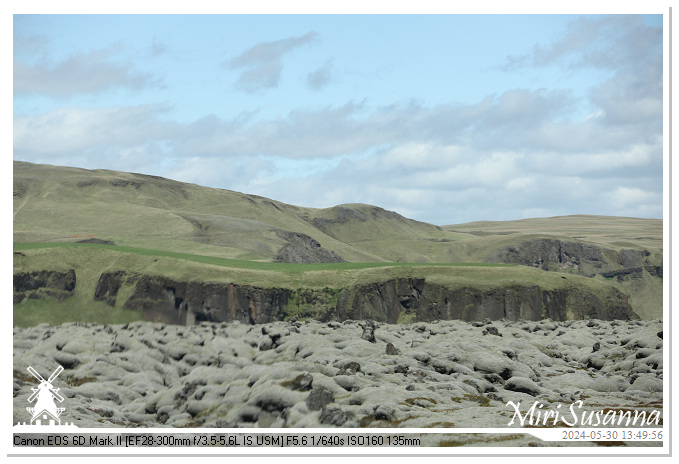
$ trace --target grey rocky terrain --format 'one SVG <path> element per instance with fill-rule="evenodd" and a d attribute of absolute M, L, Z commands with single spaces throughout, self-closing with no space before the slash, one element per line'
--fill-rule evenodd
<path fill-rule="evenodd" d="M 507 402 L 520 403 L 524 412 L 537 400 L 545 411 L 582 401 L 583 410 L 663 410 L 662 320 L 620 321 L 585 320 L 558 322 L 550 320 L 465 322 L 457 320 L 401 325 L 366 321 L 322 322 L 310 320 L 250 325 L 237 322 L 203 323 L 191 327 L 148 322 L 113 325 L 70 323 L 55 327 L 45 324 L 28 328 L 14 328 L 14 424 L 29 420 L 25 407 L 36 381 L 26 370 L 30 365 L 47 378 L 59 364 L 65 368 L 54 383 L 64 398 L 62 420 L 81 427 L 318 428 L 343 428 L 347 427 L 448 428 L 507 427 L 515 413 Z"/>

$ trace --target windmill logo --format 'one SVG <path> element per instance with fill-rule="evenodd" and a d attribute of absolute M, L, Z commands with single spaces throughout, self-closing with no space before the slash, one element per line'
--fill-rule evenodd
<path fill-rule="evenodd" d="M 59 393 L 59 388 L 53 387 L 53 382 L 64 369 L 60 364 L 46 381 L 31 365 L 26 369 L 40 382 L 38 386 L 31 388 L 33 392 L 28 399 L 29 404 L 35 402 L 34 407 L 26 407 L 26 409 L 31 415 L 30 426 L 72 426 L 73 424 L 61 424 L 60 416 L 66 409 L 62 407 L 57 407 L 55 400 L 61 403 L 65 400 Z M 24 423 L 16 425 L 28 425 Z"/>

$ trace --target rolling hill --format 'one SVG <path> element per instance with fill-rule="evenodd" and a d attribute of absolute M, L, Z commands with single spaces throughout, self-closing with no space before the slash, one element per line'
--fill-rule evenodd
<path fill-rule="evenodd" d="M 545 288 L 558 289 L 565 279 L 589 287 L 588 292 L 603 294 L 603 287 L 615 289 L 628 300 L 635 313 L 644 318 L 662 318 L 663 220 L 593 216 L 572 216 L 500 222 L 484 222 L 439 226 L 416 221 L 378 207 L 362 204 L 347 204 L 321 209 L 290 205 L 270 199 L 227 190 L 204 187 L 144 174 L 50 166 L 15 161 L 13 181 L 13 233 L 15 245 L 15 275 L 71 266 L 93 275 L 79 280 L 74 295 L 84 309 L 91 301 L 101 274 L 112 270 L 111 262 L 121 262 L 115 270 L 128 273 L 130 285 L 144 273 L 154 272 L 187 280 L 218 280 L 289 288 L 285 305 L 317 296 L 315 306 L 336 305 L 342 284 L 346 288 L 372 283 L 384 284 L 384 269 L 397 269 L 397 279 L 413 278 L 441 282 L 450 288 L 473 269 L 484 269 L 473 285 L 491 288 L 500 268 L 490 264 L 518 265 L 502 271 L 502 286 L 511 286 L 512 279 L 528 287 L 532 281 Z M 36 298 L 26 298 L 15 304 L 15 316 L 35 302 Z M 175 271 L 190 261 L 193 274 Z M 87 262 L 79 258 L 84 246 L 91 256 Z M 342 273 L 348 275 L 340 286 L 336 277 Z M 311 272 L 324 272 L 323 277 L 310 278 Z M 314 291 L 302 298 L 303 287 Z M 351 267 L 364 262 L 363 271 Z M 122 301 L 112 305 L 122 311 Z M 166 267 L 154 271 L 160 261 Z M 332 290 L 318 293 L 324 287 Z M 224 271 L 242 269 L 237 273 Z"/>

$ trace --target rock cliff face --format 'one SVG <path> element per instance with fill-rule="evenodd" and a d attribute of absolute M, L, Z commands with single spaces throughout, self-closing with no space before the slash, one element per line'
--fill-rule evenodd
<path fill-rule="evenodd" d="M 262 288 L 245 285 L 199 282 L 178 282 L 162 276 L 137 275 L 118 271 L 101 275 L 93 298 L 115 306 L 118 291 L 124 282 L 134 286 L 131 296 L 124 303 L 123 308 L 140 311 L 146 320 L 176 324 L 191 324 L 202 322 L 239 321 L 250 325 L 288 319 L 296 316 L 313 318 L 323 322 L 370 319 L 390 323 L 396 323 L 459 319 L 466 321 L 478 321 L 486 319 L 537 320 L 548 318 L 559 320 L 593 318 L 605 320 L 618 319 L 626 320 L 638 318 L 622 293 L 612 288 L 607 294 L 598 295 L 576 286 L 557 290 L 542 289 L 536 285 L 514 285 L 483 288 L 469 286 L 449 288 L 416 278 L 398 279 L 345 288 L 337 295 L 334 289 L 321 289 L 312 292 L 279 288 Z M 308 308 L 307 312 L 300 312 L 300 308 Z"/>
<path fill-rule="evenodd" d="M 373 319 L 389 323 L 443 320 L 477 321 L 486 319 L 535 320 L 546 318 L 558 320 L 593 318 L 605 320 L 616 319 L 630 320 L 638 318 L 627 301 L 627 297 L 617 290 L 613 290 L 607 295 L 599 295 L 578 287 L 550 290 L 542 289 L 536 285 L 511 285 L 486 288 L 467 286 L 456 288 L 448 288 L 440 285 L 427 283 L 422 279 L 399 279 L 377 284 L 372 284 L 343 290 L 338 300 L 336 314 L 338 319 Z"/>
<path fill-rule="evenodd" d="M 249 324 L 259 324 L 284 319 L 285 314 L 284 310 L 290 296 L 290 290 L 275 288 L 259 288 L 246 285 L 223 284 L 202 282 L 178 282 L 162 276 L 140 275 L 119 271 L 111 273 L 103 273 L 98 282 L 93 299 L 107 302 L 111 306 L 115 305 L 118 291 L 124 283 L 134 284 L 134 292 L 124 303 L 123 308 L 141 312 L 146 320 L 176 324 L 191 325 L 200 322 L 238 321 Z"/>
<path fill-rule="evenodd" d="M 92 299 L 129 310 L 140 311 L 146 320 L 173 324 L 190 325 L 202 322 L 225 322 L 238 321 L 248 324 L 259 324 L 301 317 L 326 322 L 332 320 L 372 320 L 391 323 L 427 322 L 437 320 L 481 321 L 486 319 L 537 320 L 548 318 L 560 321 L 575 319 L 627 320 L 638 319 L 624 294 L 612 287 L 607 291 L 595 293 L 585 287 L 576 285 L 553 289 L 546 289 L 534 284 L 502 283 L 492 286 L 464 285 L 453 287 L 428 282 L 423 278 L 403 278 L 351 286 L 340 290 L 331 288 L 311 289 L 265 288 L 248 285 L 214 282 L 178 281 L 165 276 L 141 274 L 119 270 L 101 273 Z M 46 270 L 14 274 L 14 303 L 20 302 L 25 298 L 54 298 L 61 302 L 73 295 L 76 284 L 75 270 L 65 271 Z M 119 301 L 122 287 L 127 287 L 125 301 Z"/>
<path fill-rule="evenodd" d="M 321 244 L 306 234 L 281 231 L 277 234 L 288 242 L 279 251 L 274 260 L 275 262 L 292 263 L 328 263 L 345 262 L 345 260 L 333 252 L 322 248 Z"/>
<path fill-rule="evenodd" d="M 590 277 L 599 274 L 609 277 L 616 275 L 625 275 L 645 269 L 655 276 L 662 277 L 662 265 L 658 266 L 650 262 L 649 258 L 651 254 L 648 250 L 624 249 L 617 251 L 582 242 L 542 238 L 536 238 L 522 243 L 518 246 L 510 246 L 496 250 L 485 261 L 490 262 L 497 262 L 530 266 L 552 271 L 568 271 Z"/>
<path fill-rule="evenodd" d="M 18 303 L 27 298 L 31 298 L 38 299 L 46 297 L 51 297 L 56 299 L 60 302 L 64 300 L 72 295 L 76 285 L 76 275 L 74 269 L 65 271 L 47 270 L 15 273 L 13 277 L 13 287 L 14 289 L 13 302 Z"/>

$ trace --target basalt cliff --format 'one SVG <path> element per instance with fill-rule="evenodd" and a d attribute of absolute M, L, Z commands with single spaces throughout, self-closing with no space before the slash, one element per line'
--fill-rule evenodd
<path fill-rule="evenodd" d="M 493 285 L 447 284 L 428 282 L 428 278 L 396 278 L 368 283 L 358 283 L 342 288 L 300 288 L 264 287 L 226 282 L 184 281 L 160 275 L 153 275 L 117 270 L 103 272 L 89 292 L 93 301 L 103 302 L 112 308 L 117 306 L 129 311 L 139 312 L 145 320 L 174 324 L 191 325 L 202 322 L 239 322 L 249 324 L 260 324 L 293 319 L 308 318 L 321 321 L 371 320 L 390 323 L 427 322 L 442 320 L 480 321 L 485 320 L 541 320 L 546 318 L 559 321 L 578 319 L 624 320 L 639 319 L 623 293 L 612 287 L 589 287 L 584 280 L 554 287 L 554 282 L 547 282 L 546 286 L 508 281 Z M 14 276 L 14 303 L 20 303 L 25 299 L 55 298 L 63 305 L 73 295 L 77 280 L 75 270 L 65 271 L 40 271 L 19 273 Z"/>

